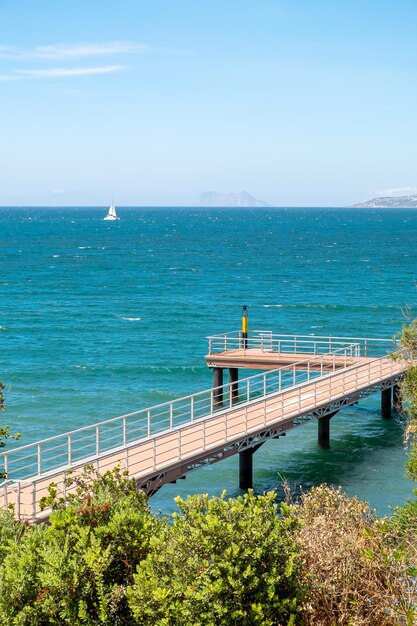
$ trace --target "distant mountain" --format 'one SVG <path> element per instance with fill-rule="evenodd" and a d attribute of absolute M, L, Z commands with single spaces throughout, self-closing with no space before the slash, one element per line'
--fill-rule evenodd
<path fill-rule="evenodd" d="M 244 191 L 237 193 L 221 193 L 211 191 L 213 192 L 203 192 L 197 200 L 198 206 L 211 207 L 268 207 L 268 204 L 255 198 L 246 192 Z"/>
<path fill-rule="evenodd" d="M 353 205 L 353 207 L 358 208 L 417 208 L 417 195 L 408 195 L 410 196 L 394 197 L 379 197 L 366 201 L 361 202 Z"/>

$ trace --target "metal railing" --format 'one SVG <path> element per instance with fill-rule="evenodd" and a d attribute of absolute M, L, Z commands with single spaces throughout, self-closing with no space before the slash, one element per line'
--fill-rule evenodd
<path fill-rule="evenodd" d="M 325 354 L 353 343 L 358 345 L 362 356 L 372 357 L 385 355 L 396 348 L 394 340 L 385 338 L 344 337 L 338 336 L 293 335 L 276 334 L 268 330 L 254 330 L 248 334 L 248 338 L 244 341 L 239 330 L 208 336 L 208 345 L 209 355 L 230 350 L 240 350 L 259 349 L 264 352 L 279 353 Z"/>
<path fill-rule="evenodd" d="M 53 472 L 62 467 L 72 467 L 86 462 L 114 449 L 123 449 L 137 441 L 150 438 L 156 435 L 210 416 L 226 408 L 277 393 L 318 377 L 322 377 L 324 373 L 352 365 L 359 356 L 359 344 L 351 343 L 326 354 L 314 355 L 313 359 L 301 360 L 291 365 L 254 375 L 240 380 L 238 384 L 233 382 L 121 416 L 110 419 L 7 451 L 0 454 L 0 462 L 8 479 L 21 480 Z"/>

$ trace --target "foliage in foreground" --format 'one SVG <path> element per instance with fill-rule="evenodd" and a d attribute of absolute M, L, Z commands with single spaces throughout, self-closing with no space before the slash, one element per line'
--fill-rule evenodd
<path fill-rule="evenodd" d="M 9 543 L 0 568 L 0 623 L 23 626 L 40 626 L 52 624 L 84 625 L 129 625 L 134 623 L 127 605 L 125 593 L 138 564 L 148 552 L 151 539 L 157 532 L 158 523 L 148 509 L 146 495 L 136 490 L 134 481 L 128 479 L 115 469 L 88 485 L 88 475 L 75 480 L 78 485 L 77 491 L 65 501 L 56 501 L 56 509 L 50 519 L 51 525 L 26 527 L 19 541 Z"/>
<path fill-rule="evenodd" d="M 234 499 L 194 496 L 185 500 L 177 499 L 179 510 L 172 518 L 158 519 L 149 511 L 145 495 L 136 491 L 134 483 L 116 469 L 90 483 L 88 475 L 74 479 L 76 490 L 64 500 L 57 498 L 52 486 L 51 498 L 54 509 L 50 525 L 26 526 L 14 522 L 10 514 L 4 514 L 0 520 L 0 623 L 12 626 L 82 625 L 91 626 L 153 625 L 170 626 L 294 625 L 315 626 L 386 626 L 415 624 L 413 609 L 416 601 L 415 575 L 389 524 L 372 516 L 366 506 L 335 489 L 324 486 L 314 489 L 294 505 L 277 505 L 274 493 L 256 497 L 252 492 Z"/>
<path fill-rule="evenodd" d="M 408 363 L 408 369 L 404 378 L 400 386 L 400 396 L 403 412 L 407 419 L 405 433 L 405 442 L 408 448 L 408 456 L 406 467 L 408 477 L 413 480 L 417 480 L 417 319 L 413 319 L 409 324 L 403 326 L 401 334 L 397 339 L 399 346 L 399 350 L 396 358 L 405 359 Z"/>
<path fill-rule="evenodd" d="M 235 499 L 210 498 L 206 495 L 190 497 L 186 500 L 175 499 L 181 512 L 174 514 L 172 525 L 166 525 L 160 535 L 153 540 L 151 553 L 139 565 L 133 588 L 128 591 L 129 602 L 137 624 L 216 626 L 235 624 L 294 624 L 301 607 L 301 589 L 298 581 L 300 564 L 294 538 L 297 519 L 287 514 L 280 517 L 274 494 L 256 496 L 250 492 Z"/>
<path fill-rule="evenodd" d="M 158 520 L 150 513 L 143 493 L 136 491 L 132 482 L 115 470 L 89 484 L 86 476 L 75 479 L 78 489 L 65 500 L 57 499 L 52 486 L 51 497 L 55 510 L 48 526 L 21 527 L 7 518 L 3 535 L 6 544 L 0 569 L 0 623 L 24 626 L 43 626 L 49 624 L 87 625 L 176 624 L 214 625 L 231 624 L 295 624 L 301 607 L 301 591 L 298 581 L 299 564 L 294 535 L 297 519 L 292 516 L 280 516 L 274 495 L 256 496 L 250 493 L 236 499 L 197 497 L 177 501 L 180 511 L 170 520 Z"/>
<path fill-rule="evenodd" d="M 298 547 L 303 558 L 302 583 L 308 592 L 303 608 L 303 623 L 307 626 L 358 626 L 373 625 L 377 626 L 414 625 L 417 615 L 415 611 L 417 596 L 414 570 L 401 547 L 401 543 L 386 519 L 379 519 L 371 513 L 366 503 L 347 496 L 341 490 L 321 485 L 304 494 L 299 503 L 295 505 L 295 512 L 300 523 L 297 539 Z"/>

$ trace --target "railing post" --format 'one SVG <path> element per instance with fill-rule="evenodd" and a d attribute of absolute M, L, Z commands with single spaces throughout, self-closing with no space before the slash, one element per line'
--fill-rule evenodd
<path fill-rule="evenodd" d="M 310 361 L 308 361 L 307 368 L 307 379 L 309 382 L 310 378 Z"/>
<path fill-rule="evenodd" d="M 8 456 L 6 453 L 4 456 L 4 470 L 6 478 L 7 480 L 8 476 Z"/>
<path fill-rule="evenodd" d="M 170 416 L 169 415 L 170 425 L 170 430 L 174 429 L 173 428 L 173 404 L 174 403 L 170 402 L 169 410 Z"/>
<path fill-rule="evenodd" d="M 282 370 L 280 369 L 278 373 L 278 391 L 281 391 L 282 389 Z"/>
<path fill-rule="evenodd" d="M 212 354 L 212 339 L 213 338 L 209 337 L 209 354 Z"/>
<path fill-rule="evenodd" d="M 148 409 L 147 414 L 147 434 L 149 438 L 151 435 L 151 414 L 150 409 Z"/>
<path fill-rule="evenodd" d="M 6 509 L 8 509 L 8 492 L 7 485 L 8 481 L 6 479 L 3 484 L 3 489 L 4 507 Z"/>
<path fill-rule="evenodd" d="M 39 476 L 41 473 L 41 445 L 40 442 L 37 446 L 37 472 Z"/>
<path fill-rule="evenodd" d="M 293 386 L 295 386 L 296 382 L 296 369 L 294 365 L 293 367 Z"/>
<path fill-rule="evenodd" d="M 36 481 L 33 481 L 32 498 L 32 519 L 34 520 L 36 516 Z"/>
<path fill-rule="evenodd" d="M 247 402 L 249 402 L 250 398 L 250 382 L 248 378 L 246 386 L 247 390 L 246 388 L 247 394 Z"/>
<path fill-rule="evenodd" d="M 127 442 L 127 438 L 126 423 L 126 418 L 124 415 L 122 424 L 123 442 L 123 446 L 125 447 Z"/>
<path fill-rule="evenodd" d="M 96 456 L 100 455 L 99 454 L 100 448 L 99 436 L 100 436 L 99 430 L 99 426 L 97 425 L 96 425 Z"/>
<path fill-rule="evenodd" d="M 71 465 L 72 461 L 72 439 L 71 434 L 72 433 L 68 434 L 68 465 Z"/>
<path fill-rule="evenodd" d="M 191 396 L 190 403 L 191 423 L 192 422 L 194 421 L 194 396 Z"/>
<path fill-rule="evenodd" d="M 17 516 L 18 520 L 20 520 L 21 512 L 21 485 L 20 481 L 18 481 L 17 486 Z"/>

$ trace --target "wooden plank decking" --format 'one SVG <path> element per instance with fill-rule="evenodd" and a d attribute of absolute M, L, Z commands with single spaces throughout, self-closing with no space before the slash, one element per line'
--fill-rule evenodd
<path fill-rule="evenodd" d="M 245 349 L 237 349 L 224 351 L 206 355 L 206 362 L 209 367 L 234 368 L 241 368 L 265 370 L 270 370 L 282 367 L 282 368 L 291 367 L 295 364 L 300 363 L 298 369 L 306 369 L 308 362 L 310 368 L 314 370 L 319 370 L 330 371 L 335 368 L 342 368 L 352 366 L 358 362 L 365 363 L 373 359 L 369 357 L 348 357 L 341 355 L 333 354 L 323 355 L 304 352 L 293 353 L 287 352 L 266 351 L 259 348 L 249 348 Z"/>

